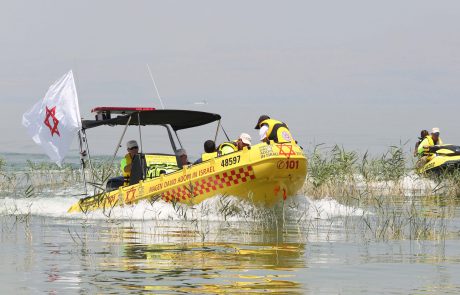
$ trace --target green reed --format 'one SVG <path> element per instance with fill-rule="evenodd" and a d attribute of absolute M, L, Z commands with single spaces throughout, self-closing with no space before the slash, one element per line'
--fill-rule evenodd
<path fill-rule="evenodd" d="M 366 152 L 361 158 L 355 151 L 346 151 L 343 147 L 335 146 L 331 148 L 316 146 L 309 157 L 308 177 L 303 189 L 304 194 L 314 199 L 320 199 L 326 197 L 332 197 L 342 204 L 347 206 L 363 208 L 368 212 L 359 218 L 346 217 L 347 224 L 351 224 L 351 218 L 355 221 L 354 226 L 367 235 L 379 240 L 396 239 L 444 239 L 446 235 L 447 222 L 454 214 L 455 209 L 459 205 L 460 187 L 460 173 L 451 173 L 442 175 L 433 180 L 416 175 L 404 152 L 404 147 L 391 146 L 388 151 L 379 157 L 372 157 Z M 404 186 L 406 180 L 417 180 L 421 188 L 408 188 Z"/>
<path fill-rule="evenodd" d="M 69 164 L 65 164 L 60 167 L 53 163 L 43 162 L 34 162 L 30 160 L 27 160 L 25 169 L 23 172 L 27 178 L 27 182 L 37 188 L 44 189 L 48 189 L 65 188 L 81 182 L 82 180 L 81 173 L 78 167 L 73 166 Z"/>
<path fill-rule="evenodd" d="M 83 187 L 83 175 L 80 167 L 72 164 L 64 164 L 60 167 L 53 163 L 47 162 L 35 162 L 31 160 L 26 160 L 25 166 L 20 170 L 10 168 L 4 159 L 0 157 L 0 194 L 10 196 L 32 198 L 50 190 L 65 189 L 75 187 Z M 119 175 L 119 166 L 102 160 L 94 160 L 91 169 L 86 169 L 86 179 L 90 185 L 95 187 L 95 192 L 99 192 L 104 190 L 104 185 L 109 177 Z"/>
<path fill-rule="evenodd" d="M 428 184 L 419 188 L 409 189 L 403 185 L 407 178 L 420 178 L 412 172 L 412 165 L 404 151 L 404 146 L 393 146 L 380 156 L 374 157 L 367 153 L 360 155 L 354 151 L 349 151 L 338 145 L 329 148 L 319 145 L 308 156 L 309 160 L 308 175 L 302 192 L 310 198 L 317 199 L 331 197 L 344 205 L 363 209 L 367 212 L 361 216 L 347 216 L 342 219 L 348 230 L 360 230 L 366 239 L 371 238 L 380 240 L 397 239 L 444 239 L 448 233 L 446 229 L 449 220 L 453 215 L 460 202 L 460 173 L 452 173 L 440 176 L 433 181 L 425 180 Z M 0 191 L 12 193 L 16 196 L 32 198 L 49 189 L 59 189 L 82 184 L 83 180 L 80 168 L 70 165 L 59 167 L 54 164 L 27 161 L 25 169 L 18 171 L 8 171 L 6 160 L 0 159 Z M 223 219 L 226 225 L 234 216 L 244 224 L 252 224 L 246 228 L 248 236 L 254 230 L 278 233 L 284 229 L 286 217 L 284 203 L 272 208 L 259 207 L 252 204 L 250 194 L 247 201 L 238 201 L 227 196 L 222 196 L 217 207 L 200 206 L 201 216 L 218 213 Z M 119 166 L 110 162 L 101 160 L 93 162 L 92 169 L 88 169 L 86 179 L 99 191 L 104 190 L 104 184 L 108 178 L 119 174 Z M 188 205 L 172 202 L 175 212 L 184 222 L 193 224 L 202 242 L 207 238 L 210 226 L 206 218 L 199 218 L 193 211 L 197 204 Z M 300 221 L 310 220 L 306 208 L 305 213 L 295 217 Z M 314 222 L 309 222 L 309 226 L 314 230 Z M 228 227 L 223 226 L 221 231 L 229 231 Z M 335 219 L 331 218 L 331 226 Z"/>
<path fill-rule="evenodd" d="M 2 157 L 0 157 L 0 172 L 4 172 L 3 171 L 6 165 L 6 162 L 4 158 Z"/>

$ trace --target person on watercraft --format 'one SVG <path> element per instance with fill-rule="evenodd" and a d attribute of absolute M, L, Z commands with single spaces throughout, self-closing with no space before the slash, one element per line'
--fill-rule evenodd
<path fill-rule="evenodd" d="M 188 156 L 186 150 L 181 148 L 176 151 L 176 155 L 177 155 L 179 159 L 178 163 L 178 167 L 181 168 L 184 166 L 191 164 L 188 160 Z"/>
<path fill-rule="evenodd" d="M 290 142 L 294 140 L 289 130 L 288 126 L 284 123 L 280 121 L 273 119 L 266 115 L 261 115 L 255 128 L 255 129 L 259 129 L 260 141 L 268 143 L 272 140 L 276 143 L 285 143 Z"/>
<path fill-rule="evenodd" d="M 419 145 L 418 148 L 418 154 L 422 156 L 427 154 L 429 147 L 436 145 L 441 145 L 443 144 L 442 140 L 439 136 L 440 132 L 439 128 L 435 127 L 431 129 L 431 134 L 425 137 Z"/>
<path fill-rule="evenodd" d="M 416 142 L 414 150 L 414 157 L 417 157 L 418 155 L 418 148 L 420 144 L 425 138 L 426 137 L 430 134 L 429 133 L 427 130 L 422 130 L 418 141 Z"/>
<path fill-rule="evenodd" d="M 244 150 L 242 149 L 245 147 L 247 147 L 249 149 L 250 149 L 251 143 L 251 137 L 249 134 L 245 133 L 241 133 L 237 141 L 236 142 L 238 151 Z"/>
<path fill-rule="evenodd" d="M 429 148 L 432 146 L 438 145 L 442 145 L 443 143 L 440 137 L 439 136 L 440 131 L 439 128 L 433 127 L 435 128 L 432 128 L 431 134 L 425 137 L 419 145 L 418 148 L 418 153 L 420 157 L 416 164 L 416 168 L 419 169 L 421 168 L 431 160 L 432 160 L 434 156 L 433 154 L 429 152 Z"/>
<path fill-rule="evenodd" d="M 204 144 L 204 153 L 202 153 L 201 158 L 194 162 L 194 164 L 197 164 L 211 159 L 217 157 L 217 152 L 215 144 L 216 143 L 212 140 L 206 140 Z"/>
<path fill-rule="evenodd" d="M 138 155 L 139 148 L 137 143 L 136 140 L 131 140 L 127 142 L 127 150 L 128 152 L 121 161 L 120 163 L 120 167 L 122 172 L 125 179 L 129 179 L 131 172 L 132 160 L 137 153 Z"/>

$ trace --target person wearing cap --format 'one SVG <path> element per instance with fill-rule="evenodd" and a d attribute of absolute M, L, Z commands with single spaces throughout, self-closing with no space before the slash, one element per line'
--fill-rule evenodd
<path fill-rule="evenodd" d="M 285 143 L 289 142 L 294 141 L 287 125 L 280 121 L 273 119 L 266 115 L 262 115 L 259 119 L 257 124 L 254 128 L 259 130 L 260 140 L 263 142 L 269 143 L 271 139 L 276 143 Z"/>
<path fill-rule="evenodd" d="M 429 148 L 432 146 L 438 145 L 442 145 L 443 143 L 440 137 L 439 136 L 440 132 L 439 128 L 435 127 L 431 129 L 431 134 L 426 136 L 421 142 L 418 147 L 418 153 L 420 157 L 416 164 L 416 168 L 419 169 L 422 167 L 431 160 L 434 156 L 433 154 L 429 152 Z"/>
<path fill-rule="evenodd" d="M 426 136 L 421 142 L 418 147 L 418 154 L 422 156 L 423 155 L 427 154 L 429 147 L 436 145 L 441 145 L 443 144 L 442 140 L 439 136 L 440 132 L 439 128 L 435 127 L 431 129 L 431 134 Z"/>
<path fill-rule="evenodd" d="M 131 140 L 127 142 L 127 150 L 128 152 L 121 161 L 120 163 L 120 167 L 122 172 L 125 179 L 125 180 L 129 179 L 131 173 L 132 161 L 135 155 L 138 154 L 139 148 L 137 143 L 135 140 Z"/>
<path fill-rule="evenodd" d="M 239 151 L 243 150 L 244 147 L 246 147 L 249 149 L 251 145 L 251 137 L 249 134 L 245 133 L 241 133 L 237 141 L 236 142 L 238 150 Z"/>
<path fill-rule="evenodd" d="M 244 147 L 250 148 L 251 142 L 251 138 L 249 134 L 245 133 L 241 133 L 238 139 L 234 141 L 230 142 L 225 142 L 221 144 L 217 147 L 217 152 L 219 157 L 220 156 L 232 153 L 237 151 L 241 151 Z"/>
<path fill-rule="evenodd" d="M 179 160 L 178 163 L 178 167 L 181 168 L 184 166 L 191 164 L 188 160 L 188 158 L 187 153 L 185 149 L 181 148 L 176 151 L 176 154 Z"/>

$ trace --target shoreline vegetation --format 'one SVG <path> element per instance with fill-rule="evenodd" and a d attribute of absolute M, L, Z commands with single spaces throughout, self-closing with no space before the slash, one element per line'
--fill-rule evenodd
<path fill-rule="evenodd" d="M 448 233 L 448 222 L 455 217 L 455 212 L 460 203 L 460 173 L 450 173 L 433 178 L 417 175 L 413 169 L 416 159 L 409 154 L 405 154 L 402 146 L 392 146 L 383 154 L 379 157 L 371 157 L 366 153 L 360 157 L 355 151 L 348 151 L 336 145 L 331 148 L 323 147 L 319 144 L 309 155 L 309 163 L 307 179 L 301 193 L 314 199 L 332 198 L 341 204 L 355 208 L 361 208 L 371 214 L 364 214 L 356 220 L 354 226 L 378 240 L 404 239 L 417 240 L 444 240 L 452 233 Z"/>
<path fill-rule="evenodd" d="M 302 190 L 299 194 L 305 196 L 307 203 L 323 200 L 332 200 L 350 209 L 348 214 L 326 218 L 331 223 L 341 224 L 347 231 L 360 232 L 365 241 L 376 240 L 380 241 L 397 240 L 423 240 L 442 241 L 459 233 L 449 232 L 449 224 L 454 218 L 460 203 L 460 173 L 451 173 L 432 179 L 417 175 L 413 169 L 415 161 L 411 154 L 405 153 L 403 146 L 391 146 L 386 153 L 374 158 L 367 153 L 361 156 L 353 151 L 348 151 L 339 146 L 327 147 L 319 144 L 310 152 L 306 152 L 308 159 L 308 175 Z M 25 166 L 20 169 L 8 169 L 8 162 L 0 156 L 0 189 L 1 197 L 20 198 L 34 198 L 44 193 L 72 187 L 84 181 L 79 167 L 73 164 L 68 164 L 60 168 L 54 164 L 27 160 Z M 308 215 L 308 209 L 303 210 L 294 202 L 287 202 L 273 208 L 258 208 L 223 196 L 214 204 L 217 208 L 201 208 L 201 211 L 218 212 L 225 222 L 233 216 L 243 216 L 246 221 L 255 223 L 252 229 L 264 231 L 268 229 L 285 230 L 288 207 L 299 207 L 294 216 L 289 216 L 300 230 L 307 231 L 306 236 L 318 226 L 318 221 Z M 185 205 L 171 204 L 174 210 L 184 221 L 193 223 L 201 241 L 205 241 L 209 228 L 209 221 L 203 220 L 207 212 L 202 213 L 199 218 L 191 215 Z M 100 160 L 91 168 L 97 186 L 101 187 L 105 180 L 117 174 L 118 165 L 109 163 L 105 160 Z"/>

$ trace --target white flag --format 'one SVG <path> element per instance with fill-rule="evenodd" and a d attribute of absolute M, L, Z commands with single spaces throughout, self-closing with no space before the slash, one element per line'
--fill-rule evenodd
<path fill-rule="evenodd" d="M 30 111 L 24 113 L 22 123 L 27 129 L 34 142 L 41 146 L 49 157 L 60 166 L 76 134 L 81 128 L 81 120 L 76 89 L 72 71 L 70 71 L 53 84 L 48 90 L 43 100 L 35 104 Z"/>

